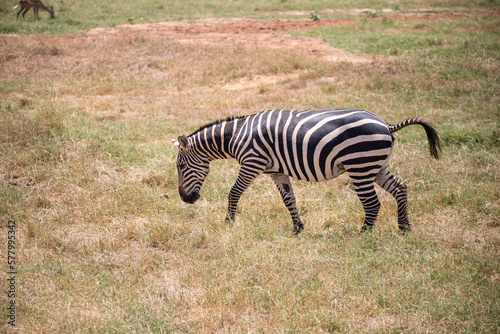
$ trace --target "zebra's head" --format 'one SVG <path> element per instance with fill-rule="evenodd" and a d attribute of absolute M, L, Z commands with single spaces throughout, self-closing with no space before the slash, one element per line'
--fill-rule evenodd
<path fill-rule="evenodd" d="M 204 155 L 194 148 L 186 136 L 180 135 L 177 140 L 173 140 L 174 145 L 179 148 L 179 151 L 177 159 L 178 183 L 179 194 L 184 202 L 192 204 L 196 202 L 200 196 L 199 191 L 205 179 L 209 172 L 209 161 L 206 155 Z"/>

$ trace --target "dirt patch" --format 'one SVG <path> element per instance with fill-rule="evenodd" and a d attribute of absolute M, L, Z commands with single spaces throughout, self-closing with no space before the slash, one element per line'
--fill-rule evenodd
<path fill-rule="evenodd" d="M 137 31 L 141 31 L 151 33 L 160 32 L 172 35 L 185 35 L 214 33 L 233 34 L 248 34 L 291 31 L 296 30 L 304 30 L 323 26 L 354 23 L 361 18 L 327 18 L 318 20 L 306 19 L 270 19 L 262 20 L 246 18 L 211 18 L 192 21 L 176 21 L 149 23 L 131 24 L 121 25 L 111 29 L 97 28 L 90 31 L 89 34 L 101 33 L 104 32 L 111 33 L 122 30 Z"/>
<path fill-rule="evenodd" d="M 419 20 L 458 19 L 476 15 L 492 15 L 499 16 L 500 10 L 476 10 L 439 8 L 432 11 L 424 9 L 403 12 L 398 10 L 386 9 L 374 11 L 369 9 L 340 10 L 330 10 L 317 13 L 337 13 L 357 16 L 341 18 L 321 18 L 317 20 L 300 18 L 296 19 L 268 19 L 262 20 L 246 18 L 215 18 L 192 21 L 178 21 L 132 24 L 121 25 L 113 28 L 95 28 L 87 33 L 87 37 L 135 35 L 139 34 L 150 37 L 171 39 L 183 43 L 193 43 L 207 45 L 237 45 L 305 50 L 328 61 L 357 63 L 373 61 L 373 57 L 365 54 L 352 54 L 340 49 L 332 47 L 320 39 L 308 37 L 293 37 L 283 33 L 298 30 L 305 30 L 324 26 L 352 24 L 364 18 L 372 20 L 381 20 L 385 18 L 402 21 Z M 310 12 L 283 12 L 287 15 L 306 15 Z M 81 37 L 75 35 L 75 39 Z"/>
<path fill-rule="evenodd" d="M 191 21 L 177 21 L 125 24 L 110 28 L 95 28 L 83 35 L 79 34 L 61 35 L 52 38 L 78 44 L 82 39 L 119 38 L 126 36 L 144 36 L 155 38 L 171 39 L 183 43 L 210 45 L 236 45 L 272 48 L 285 48 L 306 51 L 330 61 L 341 62 L 372 62 L 374 57 L 364 54 L 352 54 L 340 49 L 332 47 L 319 38 L 305 37 L 293 37 L 285 33 L 291 31 L 306 30 L 319 27 L 327 26 L 353 24 L 363 19 L 374 20 L 390 19 L 399 21 L 422 20 L 457 19 L 473 16 L 485 15 L 499 17 L 500 9 L 434 8 L 430 9 L 418 9 L 401 11 L 392 9 L 356 9 L 344 10 L 332 9 L 314 12 L 320 19 L 306 18 L 257 19 L 245 18 L 214 18 Z M 307 16 L 312 13 L 308 11 L 291 11 L 272 14 L 291 16 Z M 9 60 L 15 56 L 3 52 L 0 56 L 0 62 Z M 331 14 L 347 16 L 334 18 L 322 16 Z M 54 52 L 53 49 L 46 52 Z"/>
<path fill-rule="evenodd" d="M 114 28 L 96 28 L 89 31 L 89 35 L 107 33 L 142 32 L 151 35 L 161 35 L 167 37 L 173 37 L 208 34 L 228 34 L 232 35 L 263 34 L 277 32 L 283 32 L 312 29 L 318 27 L 354 23 L 364 18 L 375 20 L 380 20 L 387 18 L 400 21 L 450 19 L 456 19 L 485 14 L 499 16 L 500 10 L 483 10 L 463 12 L 459 11 L 433 12 L 427 10 L 404 12 L 392 10 L 380 10 L 358 9 L 360 10 L 342 11 L 357 17 L 309 19 L 268 19 L 262 20 L 247 18 L 214 18 L 191 21 L 175 21 L 119 25 Z M 291 12 L 298 16 L 307 12 Z M 338 12 L 336 11 L 324 11 L 328 12 Z M 384 14 L 383 17 L 377 14 Z"/>
<path fill-rule="evenodd" d="M 333 48 L 318 38 L 306 37 L 294 37 L 282 33 L 290 31 L 311 29 L 315 27 L 355 23 L 360 18 L 329 18 L 315 21 L 311 19 L 272 19 L 262 20 L 243 18 L 218 18 L 216 19 L 206 19 L 194 21 L 164 22 L 133 24 L 122 25 L 112 28 L 95 28 L 87 33 L 87 37 L 92 37 L 116 35 L 135 35 L 139 34 L 150 37 L 171 39 L 183 43 L 210 45 L 235 45 L 239 44 L 249 47 L 285 48 L 303 50 L 332 61 L 369 62 L 373 57 L 361 54 L 350 54 L 341 49 Z"/>

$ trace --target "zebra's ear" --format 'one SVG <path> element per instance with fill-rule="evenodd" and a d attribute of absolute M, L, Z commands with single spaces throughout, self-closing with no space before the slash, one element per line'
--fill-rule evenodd
<path fill-rule="evenodd" d="M 173 139 L 172 142 L 175 147 L 179 147 L 180 145 L 177 139 Z"/>
<path fill-rule="evenodd" d="M 179 135 L 177 140 L 178 142 L 179 147 L 184 150 L 187 150 L 189 146 L 189 143 L 187 137 L 183 135 Z M 175 143 L 174 144 L 175 146 Z"/>

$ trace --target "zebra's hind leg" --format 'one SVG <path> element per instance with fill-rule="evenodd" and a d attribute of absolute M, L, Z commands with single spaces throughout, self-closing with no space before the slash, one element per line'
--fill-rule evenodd
<path fill-rule="evenodd" d="M 364 209 L 365 217 L 363 225 L 360 232 L 361 233 L 372 229 L 375 223 L 380 207 L 380 202 L 377 196 L 374 186 L 374 181 L 373 177 L 368 178 L 359 176 L 348 172 L 353 183 L 356 193 L 362 204 Z"/>
<path fill-rule="evenodd" d="M 291 215 L 294 227 L 293 230 L 295 234 L 299 234 L 303 229 L 303 224 L 298 213 L 296 206 L 296 202 L 290 179 L 287 175 L 276 173 L 278 174 L 272 174 L 271 176 L 279 191 L 283 201 L 285 205 L 288 209 Z"/>
<path fill-rule="evenodd" d="M 403 233 L 411 231 L 411 224 L 408 219 L 407 200 L 407 188 L 405 184 L 400 180 L 393 175 L 388 171 L 387 166 L 380 171 L 375 180 L 375 182 L 392 195 L 396 199 L 398 212 L 398 224 L 399 228 Z"/>

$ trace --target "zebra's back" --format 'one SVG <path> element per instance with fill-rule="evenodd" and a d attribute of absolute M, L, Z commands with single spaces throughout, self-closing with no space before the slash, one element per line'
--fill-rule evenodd
<path fill-rule="evenodd" d="M 239 151 L 241 156 L 251 147 L 269 160 L 269 167 L 267 173 L 282 173 L 301 180 L 314 181 L 321 181 L 331 179 L 346 171 L 357 173 L 363 170 L 385 165 L 392 149 L 392 136 L 385 121 L 368 111 L 359 109 L 326 109 L 301 111 L 295 110 L 267 110 L 249 117 L 237 138 L 240 143 L 246 143 L 250 145 Z"/>

